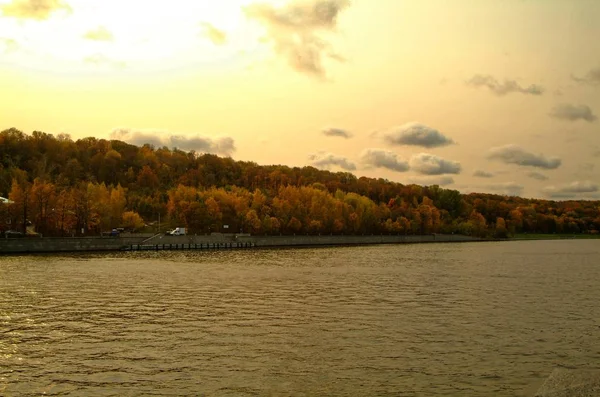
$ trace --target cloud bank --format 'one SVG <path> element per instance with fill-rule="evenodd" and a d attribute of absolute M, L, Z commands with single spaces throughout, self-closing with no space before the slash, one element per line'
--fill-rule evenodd
<path fill-rule="evenodd" d="M 315 167 L 328 169 L 332 167 L 332 166 L 336 166 L 348 171 L 356 170 L 356 165 L 345 157 L 339 156 L 332 153 L 324 152 L 317 152 L 319 153 L 310 154 L 308 158 L 311 160 L 311 165 L 315 166 Z"/>
<path fill-rule="evenodd" d="M 460 174 L 462 168 L 460 163 L 453 161 L 447 160 L 435 155 L 427 153 L 419 153 L 412 156 L 409 162 L 411 169 L 421 174 L 426 175 Z"/>
<path fill-rule="evenodd" d="M 597 184 L 590 181 L 574 181 L 573 183 L 556 186 L 554 185 L 545 187 L 542 191 L 549 196 L 553 198 L 568 198 L 573 197 L 577 195 L 592 193 L 596 193 L 600 191 L 600 187 Z"/>
<path fill-rule="evenodd" d="M 526 87 L 521 86 L 514 80 L 505 80 L 501 83 L 497 79 L 490 75 L 475 74 L 471 79 L 467 81 L 467 84 L 474 87 L 484 87 L 489 89 L 493 93 L 498 96 L 504 96 L 511 93 L 519 93 L 529 95 L 542 95 L 546 91 L 542 86 L 533 84 Z"/>
<path fill-rule="evenodd" d="M 245 7 L 244 11 L 247 16 L 260 22 L 267 27 L 267 40 L 273 45 L 275 52 L 286 59 L 288 63 L 294 70 L 321 78 L 325 77 L 324 59 L 328 58 L 340 61 L 341 57 L 334 52 L 330 43 L 321 37 L 320 32 L 332 32 L 336 29 L 338 17 L 350 4 L 349 0 L 307 0 L 303 1 L 296 1 L 277 8 L 270 4 L 264 3 L 258 3 Z"/>
<path fill-rule="evenodd" d="M 576 121 L 581 120 L 589 122 L 593 122 L 597 120 L 597 117 L 589 106 L 585 105 L 562 104 L 554 107 L 549 114 L 552 117 L 568 121 Z"/>
<path fill-rule="evenodd" d="M 61 0 L 14 0 L 11 2 L 0 6 L 3 16 L 12 17 L 20 19 L 47 20 L 55 12 L 61 10 L 68 12 L 72 11 L 71 7 L 66 3 Z"/>
<path fill-rule="evenodd" d="M 323 130 L 322 129 L 322 134 L 329 137 L 341 137 L 346 139 L 350 139 L 353 135 L 348 131 L 343 129 L 337 128 L 328 128 Z"/>
<path fill-rule="evenodd" d="M 137 130 L 126 128 L 115 128 L 110 135 L 110 139 L 121 140 L 136 145 L 141 146 L 145 144 L 149 144 L 157 147 L 161 147 L 165 146 L 180 149 L 185 151 L 189 151 L 193 150 L 202 153 L 210 153 L 229 156 L 236 150 L 234 139 L 230 137 L 211 138 L 198 135 L 193 135 L 189 136 L 162 131 L 152 130 Z"/>
<path fill-rule="evenodd" d="M 455 143 L 452 139 L 448 138 L 437 130 L 417 122 L 413 122 L 405 124 L 382 133 L 383 139 L 388 143 L 392 145 L 400 145 L 417 146 L 427 148 L 441 147 L 451 145 Z"/>
<path fill-rule="evenodd" d="M 408 162 L 400 158 L 396 153 L 382 149 L 370 148 L 363 151 L 360 156 L 361 163 L 367 168 L 382 168 L 397 172 L 404 172 L 410 169 Z"/>
<path fill-rule="evenodd" d="M 514 164 L 522 166 L 534 167 L 546 169 L 555 169 L 561 166 L 562 162 L 560 158 L 547 158 L 541 154 L 536 154 L 529 152 L 517 145 L 511 144 L 504 146 L 492 148 L 489 151 L 487 156 L 489 159 L 501 161 L 506 164 Z"/>

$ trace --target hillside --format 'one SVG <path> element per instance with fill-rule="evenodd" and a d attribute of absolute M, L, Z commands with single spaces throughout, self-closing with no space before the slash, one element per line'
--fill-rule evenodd
<path fill-rule="evenodd" d="M 553 201 L 485 194 L 462 194 L 455 190 L 402 184 L 382 179 L 358 178 L 351 173 L 322 171 L 312 167 L 265 166 L 218 156 L 150 146 L 137 147 L 121 141 L 87 138 L 74 141 L 67 135 L 54 135 L 36 131 L 29 135 L 13 128 L 0 132 L 0 196 L 7 197 L 15 203 L 0 205 L 0 231 L 11 229 L 23 230 L 27 220 L 33 223 L 38 232 L 51 235 L 96 234 L 114 227 L 143 228 L 157 230 L 156 221 L 161 218 L 162 226 L 185 226 L 193 233 L 223 231 L 274 234 L 342 234 L 400 233 L 407 234 L 446 233 L 502 237 L 516 233 L 597 233 L 600 228 L 600 201 Z"/>

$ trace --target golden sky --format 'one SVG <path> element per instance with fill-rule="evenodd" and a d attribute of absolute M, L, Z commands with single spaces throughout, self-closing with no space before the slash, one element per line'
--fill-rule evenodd
<path fill-rule="evenodd" d="M 480 191 L 557 198 L 600 198 L 600 22 L 600 0 L 167 0 L 0 0 L 0 129 L 16 127 L 26 132 L 70 133 L 74 139 L 91 136 L 212 152 L 262 164 L 308 165 L 408 183 L 439 184 L 465 192 Z"/>

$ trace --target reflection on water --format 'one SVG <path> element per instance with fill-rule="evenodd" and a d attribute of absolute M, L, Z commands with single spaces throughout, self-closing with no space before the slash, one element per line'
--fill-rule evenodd
<path fill-rule="evenodd" d="M 530 242 L 382 246 L 339 248 L 241 251 L 235 252 L 134 252 L 112 255 L 0 257 L 0 395 L 397 395 L 528 396 L 555 367 L 600 368 L 600 244 L 596 241 Z"/>

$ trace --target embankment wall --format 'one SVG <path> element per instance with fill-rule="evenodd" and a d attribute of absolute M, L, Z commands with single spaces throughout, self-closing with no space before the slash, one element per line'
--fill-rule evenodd
<path fill-rule="evenodd" d="M 236 247 L 236 243 L 247 244 L 253 247 L 281 247 L 355 245 L 418 243 L 436 243 L 482 241 L 481 239 L 460 235 L 444 235 L 440 234 L 422 235 L 324 235 L 316 236 L 304 235 L 282 236 L 259 236 L 224 234 L 222 235 L 191 235 L 181 236 L 149 235 L 126 237 L 38 238 L 8 239 L 0 239 L 0 254 L 39 253 L 65 252 L 108 251 L 117 251 L 141 244 L 148 246 L 155 245 L 165 246 L 172 245 L 194 245 L 229 246 Z"/>

